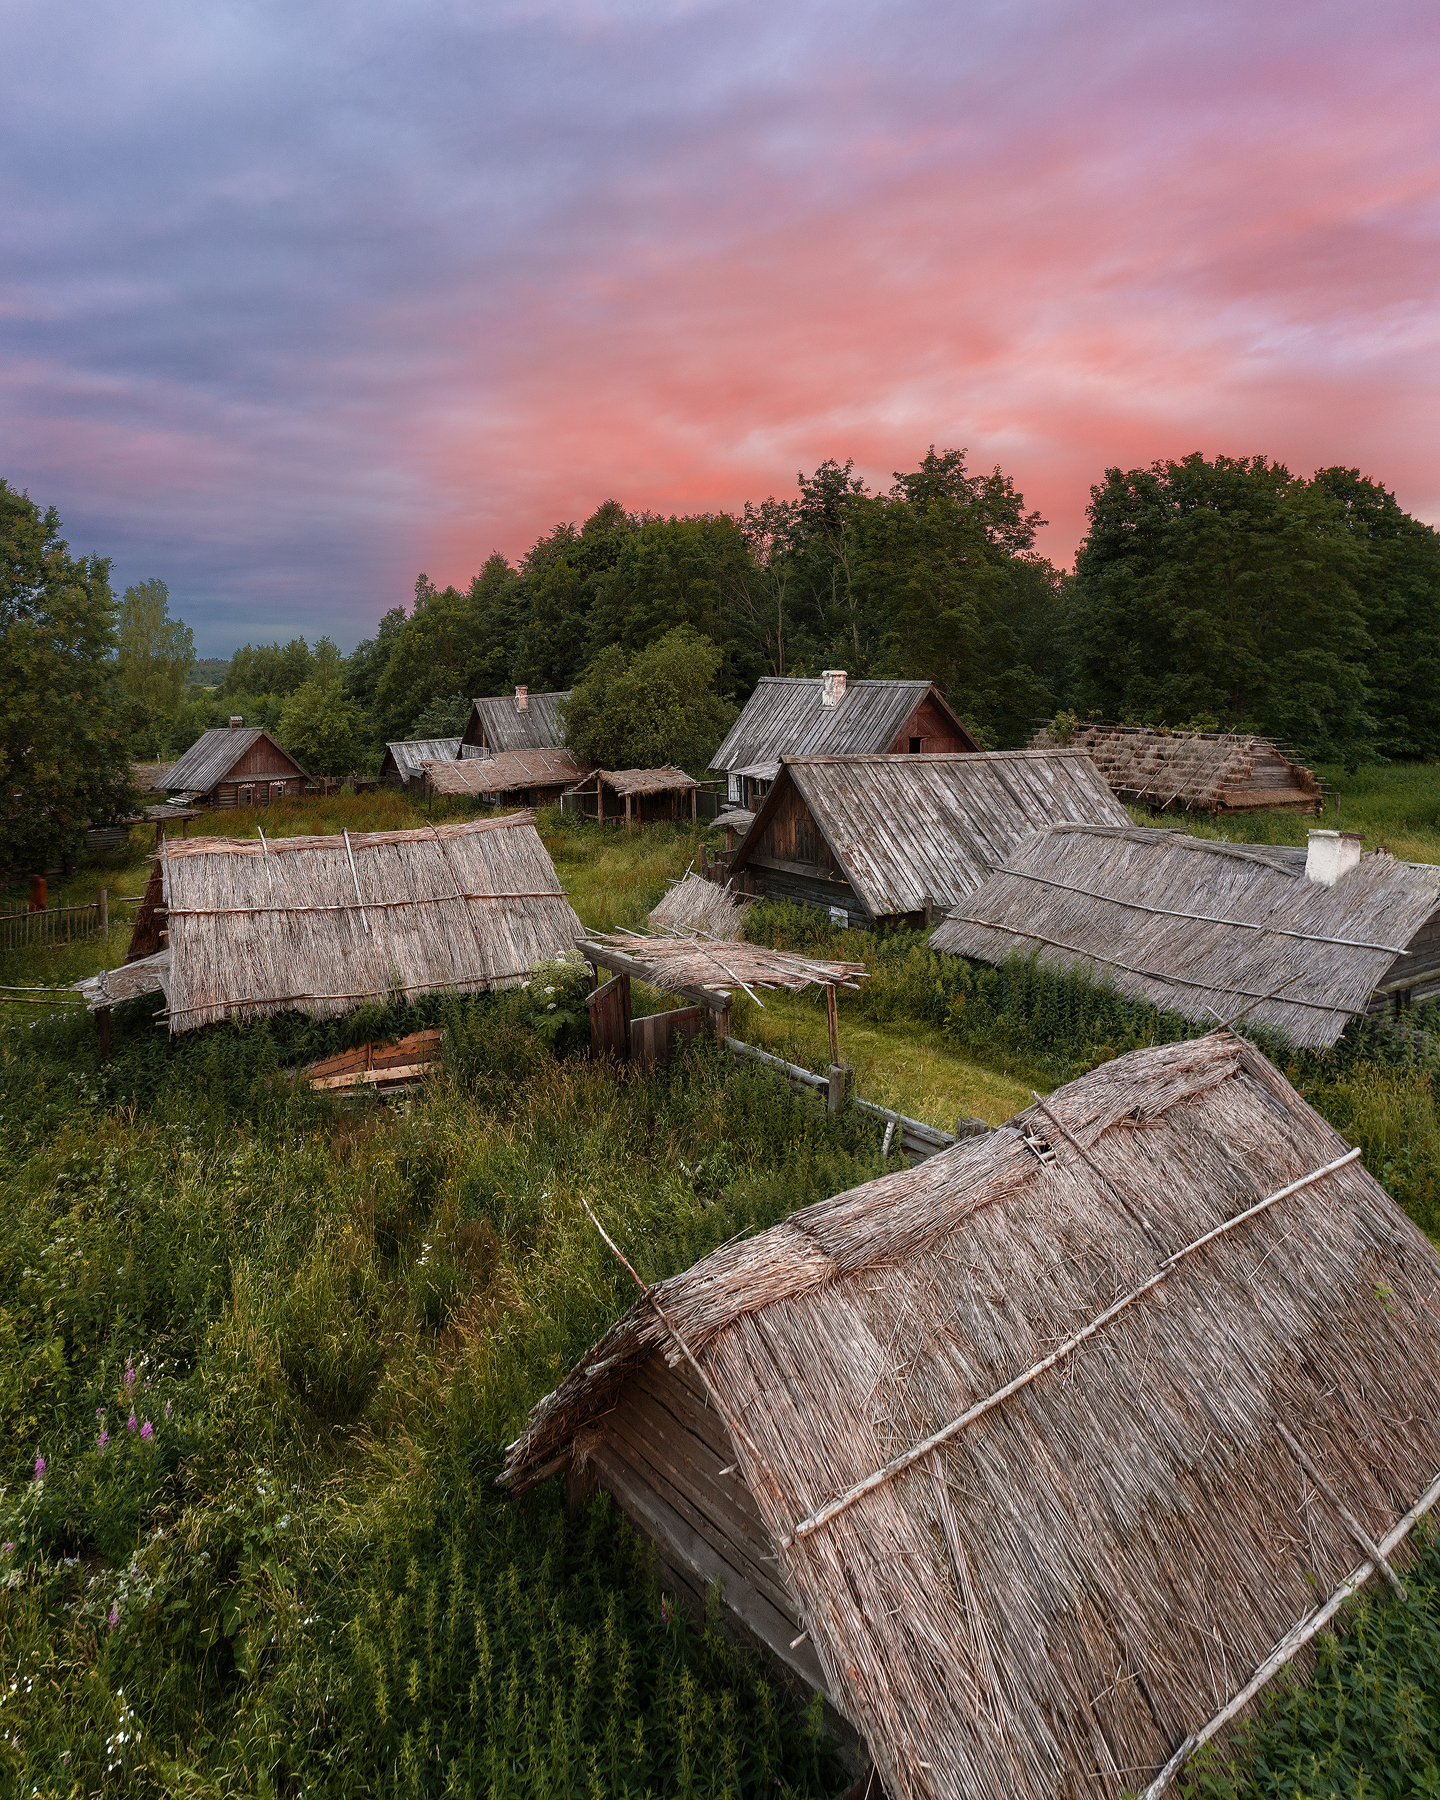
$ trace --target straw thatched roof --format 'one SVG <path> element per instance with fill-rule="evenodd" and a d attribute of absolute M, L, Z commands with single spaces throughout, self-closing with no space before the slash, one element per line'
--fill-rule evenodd
<path fill-rule="evenodd" d="M 600 966 L 613 966 L 606 954 L 618 952 L 630 963 L 644 965 L 642 978 L 650 985 L 673 994 L 719 996 L 731 993 L 737 987 L 784 988 L 795 992 L 813 984 L 852 986 L 867 973 L 864 963 L 809 958 L 746 942 L 690 938 L 661 938 L 624 934 L 591 933 L 577 940 L 581 953 Z"/>
<path fill-rule="evenodd" d="M 210 727 L 157 781 L 169 792 L 205 793 L 229 777 L 238 764 L 263 741 L 271 754 L 267 767 L 284 762 L 293 774 L 305 779 L 309 777 L 295 758 L 278 744 L 271 734 L 262 727 Z"/>
<path fill-rule="evenodd" d="M 927 702 L 958 748 L 976 750 L 979 745 L 933 683 L 922 680 L 849 680 L 838 702 L 829 708 L 823 704 L 824 678 L 762 677 L 710 763 L 710 768 L 736 773 L 757 773 L 775 766 L 783 757 L 876 753 L 888 750 L 910 717 Z"/>
<path fill-rule="evenodd" d="M 1114 792 L 1128 802 L 1160 809 L 1196 810 L 1218 813 L 1276 807 L 1318 813 L 1324 804 L 1320 785 L 1311 771 L 1287 759 L 1272 742 L 1259 736 L 1178 731 L 1110 725 L 1084 725 L 1067 738 L 1068 745 L 1087 751 Z M 1044 728 L 1033 739 L 1033 747 L 1049 747 L 1057 741 Z"/>
<path fill-rule="evenodd" d="M 1042 966 L 1085 969 L 1123 992 L 1203 1022 L 1245 1016 L 1303 1046 L 1334 1044 L 1350 1018 L 1365 1012 L 1373 992 L 1406 963 L 1403 953 L 1440 904 L 1440 870 L 1424 870 L 1383 855 L 1367 856 L 1329 888 L 1306 878 L 1303 867 L 1282 866 L 1247 846 L 1206 841 L 1175 831 L 1059 825 L 1032 836 L 938 927 L 931 940 L 935 948 L 996 964 L 1009 954 L 1037 952 Z"/>
<path fill-rule="evenodd" d="M 564 744 L 565 730 L 559 707 L 571 697 L 569 690 L 527 694 L 523 708 L 515 695 L 476 698 L 462 740 L 465 745 L 483 746 L 493 753 L 558 746 Z"/>
<path fill-rule="evenodd" d="M 1440 1259 L 1323 1120 L 1249 1044 L 1219 1031 L 1198 1041 L 1143 1050 L 1101 1066 L 1002 1128 L 798 1213 L 768 1231 L 724 1246 L 635 1305 L 530 1417 L 505 1466 L 512 1482 L 560 1457 L 592 1459 L 602 1482 L 651 1501 L 652 1534 L 680 1509 L 678 1482 L 716 1498 L 672 1537 L 725 1562 L 736 1487 L 762 1520 L 774 1560 L 768 1580 L 810 1637 L 826 1693 L 865 1736 L 891 1800 L 1114 1798 L 1141 1787 L 1365 1554 L 1338 1509 L 1297 1458 L 1292 1442 L 1372 1540 L 1400 1522 L 1440 1468 Z M 667 1371 L 699 1396 L 712 1448 L 619 1436 L 639 1388 Z"/>
<path fill-rule="evenodd" d="M 750 906 L 724 887 L 688 870 L 682 880 L 674 884 L 648 916 L 648 923 L 655 930 L 688 935 L 698 934 L 717 939 L 737 939 Z"/>
<path fill-rule="evenodd" d="M 695 779 L 671 764 L 660 768 L 609 771 L 597 769 L 589 772 L 570 792 L 594 791 L 601 782 L 621 797 L 671 792 L 687 792 L 700 786 Z"/>
<path fill-rule="evenodd" d="M 468 757 L 458 761 L 433 761 L 425 763 L 425 774 L 432 791 L 441 795 L 499 796 L 541 788 L 565 788 L 587 773 L 584 766 L 568 750 L 556 748 L 507 751 L 487 758 Z"/>
<path fill-rule="evenodd" d="M 732 877 L 745 872 L 762 878 L 768 892 L 784 895 L 796 881 L 810 883 L 820 904 L 828 897 L 844 907 L 856 900 L 872 918 L 921 913 L 929 902 L 948 905 L 971 893 L 1023 838 L 1042 826 L 1063 820 L 1120 824 L 1129 820 L 1083 751 L 1031 751 L 1004 753 L 788 759 L 730 864 Z M 811 899 L 809 886 L 796 889 L 796 898 Z"/>
<path fill-rule="evenodd" d="M 132 778 L 137 789 L 143 794 L 165 791 L 162 778 L 166 775 L 171 766 L 170 762 L 146 763 L 133 762 L 131 766 Z"/>
<path fill-rule="evenodd" d="M 384 833 L 246 840 L 207 837 L 166 843 L 158 859 L 162 892 L 148 891 L 135 926 L 136 943 L 153 941 L 157 913 L 163 905 L 169 936 L 170 969 L 161 972 L 173 1033 L 232 1016 L 246 1020 L 287 1009 L 332 1017 L 371 999 L 439 991 L 483 991 L 522 982 L 535 962 L 571 955 L 579 927 L 528 812 L 503 818 Z"/>
<path fill-rule="evenodd" d="M 388 742 L 380 773 L 382 780 L 392 774 L 405 784 L 415 777 L 423 775 L 426 762 L 449 762 L 459 759 L 461 740 L 457 737 L 438 739 Z"/>

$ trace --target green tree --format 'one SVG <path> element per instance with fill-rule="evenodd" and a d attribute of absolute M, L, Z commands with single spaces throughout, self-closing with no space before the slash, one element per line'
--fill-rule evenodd
<path fill-rule="evenodd" d="M 1197 453 L 1179 462 L 1159 460 L 1147 469 L 1111 470 L 1091 492 L 1090 529 L 1077 557 L 1078 704 L 1114 719 L 1179 725 L 1200 717 L 1281 737 L 1307 756 L 1355 761 L 1369 754 L 1373 727 L 1367 708 L 1366 657 L 1371 647 L 1357 589 L 1366 554 L 1332 496 L 1263 457 L 1207 461 Z"/>
<path fill-rule="evenodd" d="M 377 686 L 407 622 L 407 615 L 403 607 L 395 607 L 386 612 L 380 621 L 374 638 L 362 640 L 343 664 L 342 680 L 349 697 L 368 713 L 373 706 Z"/>
<path fill-rule="evenodd" d="M 407 735 L 408 739 L 415 741 L 459 737 L 463 734 L 472 712 L 473 702 L 469 696 L 458 694 L 433 699 L 415 718 Z"/>
<path fill-rule="evenodd" d="M 365 720 L 360 708 L 347 696 L 338 678 L 325 685 L 315 680 L 304 683 L 287 698 L 280 714 L 277 731 L 279 740 L 311 775 L 340 776 L 353 773 L 360 758 Z"/>
<path fill-rule="evenodd" d="M 273 694 L 283 697 L 292 693 L 303 683 L 316 678 L 315 660 L 304 638 L 296 637 L 283 646 L 279 644 L 245 645 L 234 653 L 222 690 L 225 695 L 252 695 Z"/>
<path fill-rule="evenodd" d="M 721 649 L 690 626 L 682 624 L 633 657 L 614 644 L 602 650 L 577 682 L 565 710 L 568 745 L 581 760 L 606 768 L 656 767 L 671 763 L 699 774 L 737 715 L 737 707 L 714 692 L 714 681 L 723 659 Z"/>
<path fill-rule="evenodd" d="M 45 867 L 51 857 L 77 852 L 87 825 L 111 823 L 138 804 L 123 737 L 123 718 L 111 659 L 116 641 L 108 558 L 71 556 L 53 506 L 43 514 L 28 496 L 0 480 L 0 779 L 0 866 Z"/>
<path fill-rule="evenodd" d="M 118 613 L 118 677 L 121 690 L 151 712 L 171 719 L 178 711 L 195 658 L 193 634 L 188 624 L 169 616 L 167 583 L 154 578 L 126 588 Z"/>
<path fill-rule="evenodd" d="M 412 722 L 437 695 L 457 692 L 472 696 L 487 691 L 477 684 L 493 647 L 487 639 L 485 622 L 478 608 L 453 586 L 439 591 L 422 572 L 417 580 L 414 612 L 398 633 L 374 692 L 373 721 L 384 740 L 399 740 L 409 731 Z"/>

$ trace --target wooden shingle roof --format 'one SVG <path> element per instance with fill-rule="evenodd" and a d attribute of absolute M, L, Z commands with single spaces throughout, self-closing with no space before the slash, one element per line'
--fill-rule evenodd
<path fill-rule="evenodd" d="M 836 706 L 823 706 L 823 678 L 764 677 L 760 680 L 730 732 L 712 758 L 709 767 L 728 772 L 759 772 L 787 757 L 877 753 L 887 749 L 911 714 L 928 697 L 948 716 L 955 736 L 975 749 L 974 739 L 932 683 L 925 680 L 849 680 Z"/>
<path fill-rule="evenodd" d="M 308 780 L 307 773 L 289 751 L 285 751 L 263 727 L 223 726 L 208 729 L 156 782 L 169 792 L 205 793 L 228 777 L 237 762 L 262 738 L 268 740 L 278 754 L 289 761 L 298 775 Z"/>

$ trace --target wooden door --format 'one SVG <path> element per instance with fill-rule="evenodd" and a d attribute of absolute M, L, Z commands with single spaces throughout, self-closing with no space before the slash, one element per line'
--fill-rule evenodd
<path fill-rule="evenodd" d="M 629 975 L 619 975 L 602 985 L 587 998 L 591 1027 L 591 1057 L 597 1059 L 608 1055 L 618 1060 L 627 1060 L 630 1053 L 631 1002 Z"/>

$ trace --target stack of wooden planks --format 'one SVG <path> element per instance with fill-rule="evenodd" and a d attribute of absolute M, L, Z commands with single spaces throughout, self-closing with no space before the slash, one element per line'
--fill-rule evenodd
<path fill-rule="evenodd" d="M 367 1043 L 305 1067 L 298 1076 L 318 1090 L 374 1089 L 384 1094 L 414 1085 L 439 1068 L 440 1029 L 416 1032 L 389 1044 Z"/>

